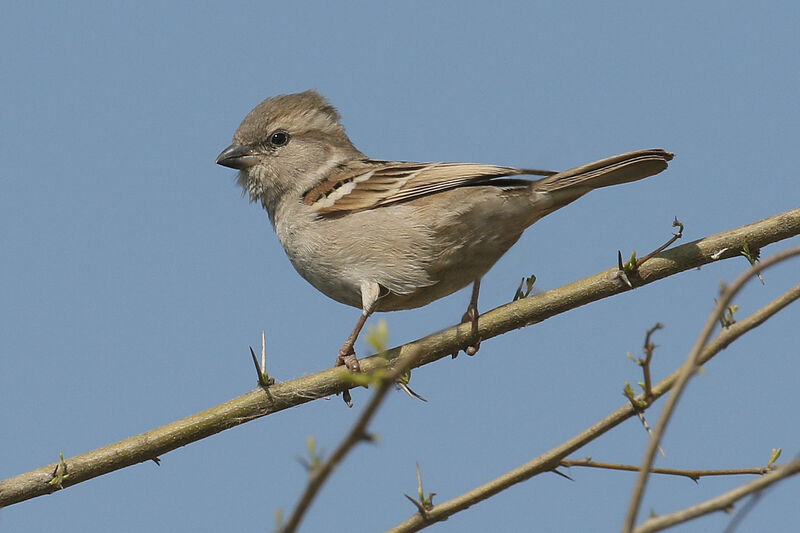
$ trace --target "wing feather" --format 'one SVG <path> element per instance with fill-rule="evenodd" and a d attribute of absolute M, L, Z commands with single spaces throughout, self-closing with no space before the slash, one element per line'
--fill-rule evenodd
<path fill-rule="evenodd" d="M 427 163 L 368 160 L 359 160 L 349 162 L 336 169 L 329 178 L 305 193 L 304 202 L 324 214 L 352 212 L 392 204 L 495 178 L 531 173 L 519 168 L 471 163 Z"/>
<path fill-rule="evenodd" d="M 637 150 L 607 158 L 558 173 L 547 171 L 471 163 L 439 163 L 397 162 L 365 159 L 348 161 L 333 170 L 327 178 L 304 194 L 303 201 L 322 214 L 341 214 L 383 206 L 434 194 L 459 187 L 490 182 L 502 187 L 521 186 L 530 182 L 533 192 L 543 193 L 564 199 L 563 206 L 592 189 L 634 181 L 659 173 L 666 168 L 673 155 L 661 149 Z M 517 175 L 547 176 L 541 180 L 507 179 Z"/>

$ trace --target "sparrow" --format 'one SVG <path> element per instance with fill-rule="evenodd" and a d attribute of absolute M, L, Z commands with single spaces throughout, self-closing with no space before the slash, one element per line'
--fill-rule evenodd
<path fill-rule="evenodd" d="M 339 351 L 336 364 L 357 372 L 361 369 L 353 346 L 368 317 L 375 312 L 418 308 L 472 284 L 472 296 L 461 322 L 471 322 L 476 333 L 480 280 L 531 224 L 595 189 L 639 180 L 663 172 L 674 155 L 662 149 L 637 150 L 559 172 L 475 163 L 390 161 L 369 158 L 356 148 L 346 134 L 338 112 L 318 91 L 309 91 L 266 98 L 246 116 L 234 134 L 232 143 L 219 154 L 215 163 L 238 170 L 238 183 L 251 201 L 262 204 L 287 255 L 297 272 L 319 291 L 338 302 L 362 309 L 357 323 Z M 474 355 L 481 340 L 475 337 L 464 351 Z"/>

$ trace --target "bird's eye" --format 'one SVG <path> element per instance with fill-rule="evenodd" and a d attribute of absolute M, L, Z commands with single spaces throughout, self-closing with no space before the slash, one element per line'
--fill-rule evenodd
<path fill-rule="evenodd" d="M 289 141 L 289 134 L 284 131 L 276 131 L 271 135 L 270 139 L 270 143 L 274 146 L 282 146 L 286 145 Z"/>

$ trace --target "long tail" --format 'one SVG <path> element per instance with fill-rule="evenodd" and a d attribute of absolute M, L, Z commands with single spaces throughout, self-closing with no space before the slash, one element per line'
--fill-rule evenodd
<path fill-rule="evenodd" d="M 540 217 L 568 204 L 590 191 L 594 189 L 640 180 L 659 173 L 666 169 L 669 161 L 673 158 L 673 154 L 661 149 L 650 149 L 625 153 L 551 175 L 531 183 L 531 192 L 535 202 L 542 210 Z"/>

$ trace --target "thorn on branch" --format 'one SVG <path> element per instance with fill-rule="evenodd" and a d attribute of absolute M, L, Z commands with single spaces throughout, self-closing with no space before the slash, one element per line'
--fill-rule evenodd
<path fill-rule="evenodd" d="M 418 499 L 415 499 L 405 493 L 404 496 L 415 505 L 422 517 L 427 520 L 428 518 L 428 511 L 432 510 L 434 506 L 433 501 L 433 497 L 437 494 L 432 492 L 426 495 L 423 487 L 419 463 L 417 461 L 416 466 L 417 481 L 418 485 L 417 490 Z"/>
<path fill-rule="evenodd" d="M 554 468 L 554 469 L 549 472 L 551 472 L 560 476 L 570 481 L 575 481 L 573 478 L 562 472 L 561 472 Z"/>
<path fill-rule="evenodd" d="M 404 495 L 411 503 L 415 505 L 418 511 L 422 516 L 422 517 L 426 519 L 428 518 L 427 513 L 427 511 L 422 504 L 407 494 L 404 493 Z"/>
<path fill-rule="evenodd" d="M 411 371 L 409 370 L 401 375 L 395 383 L 396 387 L 402 390 L 411 397 L 416 398 L 422 401 L 427 402 L 427 400 L 409 387 L 409 383 L 411 378 Z"/>
<path fill-rule="evenodd" d="M 364 432 L 359 436 L 359 440 L 370 443 L 376 443 L 380 441 L 380 435 L 377 433 L 372 433 Z"/>
<path fill-rule="evenodd" d="M 533 289 L 536 279 L 536 275 L 532 275 L 528 278 L 523 277 L 518 287 L 512 300 L 512 302 L 528 297 L 531 293 Z"/>
<path fill-rule="evenodd" d="M 257 374 L 258 382 L 261 387 L 267 388 L 275 383 L 275 379 L 268 374 L 266 368 L 266 355 L 265 332 L 262 330 L 261 341 L 261 362 L 260 364 L 252 347 L 249 347 L 251 355 Z"/>
<path fill-rule="evenodd" d="M 633 271 L 633 265 L 635 265 L 635 250 L 632 254 L 631 258 L 628 262 L 623 264 L 622 256 L 620 250 L 618 250 L 618 269 L 615 276 L 619 279 L 627 286 L 631 289 L 633 289 L 633 286 L 628 277 L 628 273 Z"/>

